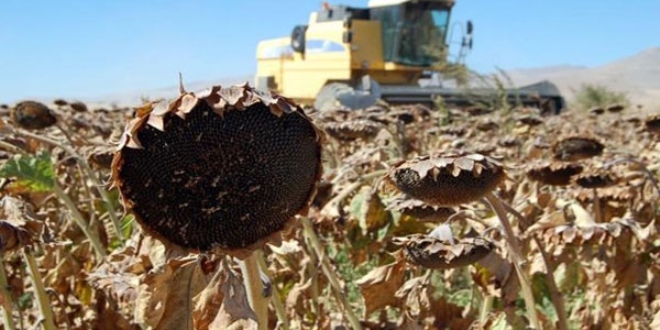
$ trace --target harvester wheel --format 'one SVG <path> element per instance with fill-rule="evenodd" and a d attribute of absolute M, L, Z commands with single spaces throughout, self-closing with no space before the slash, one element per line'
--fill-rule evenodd
<path fill-rule="evenodd" d="M 329 83 L 322 88 L 317 95 L 314 106 L 318 111 L 325 111 L 343 109 L 354 110 L 368 107 L 375 104 L 379 98 L 379 93 L 374 93 L 375 89 L 365 90 L 357 90 L 345 83 Z"/>

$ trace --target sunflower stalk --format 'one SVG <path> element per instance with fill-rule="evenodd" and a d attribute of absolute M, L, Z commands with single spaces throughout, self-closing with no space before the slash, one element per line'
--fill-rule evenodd
<path fill-rule="evenodd" d="M 346 317 L 351 325 L 351 328 L 355 330 L 361 330 L 362 328 L 359 319 L 350 305 L 342 288 L 338 277 L 332 268 L 326 256 L 321 243 L 316 233 L 310 220 L 306 217 L 302 217 L 302 222 L 304 229 L 304 233 L 321 263 L 321 267 L 324 274 L 327 278 L 331 286 L 343 308 Z"/>
<path fill-rule="evenodd" d="M 559 289 L 554 275 L 555 267 L 550 261 L 550 257 L 544 248 L 543 243 L 538 237 L 532 236 L 534 241 L 537 245 L 546 269 L 545 275 L 551 299 L 556 311 L 558 320 L 558 330 L 568 330 L 568 317 L 563 298 Z M 506 210 L 520 221 L 528 226 L 530 225 L 529 221 L 521 214 L 516 209 L 505 203 L 502 203 Z"/>
<path fill-rule="evenodd" d="M 104 258 L 107 254 L 101 242 L 99 237 L 92 232 L 83 216 L 80 212 L 75 204 L 67 194 L 66 194 L 56 181 L 52 189 L 58 199 L 62 200 L 71 213 L 74 221 L 83 232 L 87 238 L 90 242 L 94 250 L 99 258 Z"/>
<path fill-rule="evenodd" d="M 3 325 L 5 328 L 5 330 L 15 330 L 15 324 L 13 318 L 13 307 L 12 309 L 13 299 L 11 293 L 9 290 L 9 285 L 6 272 L 4 267 L 4 263 L 0 258 L 0 296 L 3 297 L 4 303 L 2 306 L 3 316 Z"/>
<path fill-rule="evenodd" d="M 29 276 L 36 298 L 37 305 L 41 314 L 41 323 L 44 330 L 53 330 L 57 329 L 55 324 L 50 302 L 44 286 L 42 278 L 38 268 L 37 263 L 31 250 L 27 247 L 23 249 L 23 256 L 27 265 L 27 269 Z"/>
<path fill-rule="evenodd" d="M 263 294 L 263 285 L 261 279 L 258 261 L 258 251 L 255 251 L 248 257 L 240 262 L 240 266 L 243 276 L 244 283 L 248 296 L 248 300 L 257 318 L 258 330 L 268 330 L 268 310 L 269 300 Z"/>
<path fill-rule="evenodd" d="M 10 143 L 4 141 L 0 141 L 0 148 L 15 154 L 21 154 L 27 152 L 22 149 Z"/>
<path fill-rule="evenodd" d="M 517 273 L 520 285 L 522 290 L 522 294 L 526 307 L 526 313 L 532 328 L 537 329 L 541 329 L 536 309 L 531 283 L 529 279 L 522 268 L 526 263 L 522 255 L 521 249 L 519 245 L 511 224 L 508 220 L 506 211 L 499 199 L 491 192 L 489 192 L 484 196 L 501 222 L 509 248 L 509 254 L 512 260 L 511 260 Z"/>
<path fill-rule="evenodd" d="M 278 319 L 280 323 L 280 329 L 285 330 L 289 330 L 290 328 L 289 322 L 286 314 L 285 307 L 282 302 L 282 298 L 276 287 L 272 291 L 272 295 L 271 300 Z M 264 272 L 269 278 L 273 278 L 272 277 L 268 269 L 264 255 L 260 250 L 257 255 L 258 262 L 262 272 Z"/>
<path fill-rule="evenodd" d="M 485 326 L 487 322 L 488 318 L 489 315 L 493 307 L 494 303 L 494 298 L 491 294 L 486 294 L 486 295 L 483 299 L 483 301 L 480 309 L 479 310 L 479 325 L 481 326 Z"/>

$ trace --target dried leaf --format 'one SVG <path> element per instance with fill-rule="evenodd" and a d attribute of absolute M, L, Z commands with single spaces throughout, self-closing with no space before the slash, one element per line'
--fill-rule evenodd
<path fill-rule="evenodd" d="M 223 301 L 221 310 L 226 314 L 229 319 L 234 320 L 249 319 L 256 320 L 257 318 L 249 304 L 242 278 L 238 277 L 231 271 L 225 269 L 227 276 L 227 280 L 222 284 L 221 291 L 223 295 Z"/>
<path fill-rule="evenodd" d="M 399 261 L 383 266 L 381 266 L 372 270 L 356 282 L 360 288 L 365 304 L 365 317 L 367 317 L 374 311 L 379 310 L 388 306 L 395 306 L 397 301 L 395 294 L 398 288 L 404 283 L 405 277 L 405 262 Z"/>
<path fill-rule="evenodd" d="M 36 219 L 36 215 L 34 214 L 32 205 L 15 198 L 8 196 L 4 196 L 0 201 L 0 234 L 0 253 L 5 253 L 33 243 L 39 239 L 43 230 L 43 222 Z"/>
<path fill-rule="evenodd" d="M 142 278 L 139 286 L 135 309 L 135 321 L 144 328 L 159 329 L 187 329 L 192 328 L 193 322 L 192 312 L 193 308 L 191 299 L 205 286 L 206 280 L 194 257 L 193 258 L 171 259 L 165 264 L 156 268 Z"/>
<path fill-rule="evenodd" d="M 216 317 L 221 307 L 223 301 L 222 284 L 227 278 L 222 271 L 218 271 L 213 277 L 206 288 L 193 298 L 194 307 L 193 314 L 193 322 L 195 329 L 204 330 L 209 329 L 209 326 Z"/>
<path fill-rule="evenodd" d="M 596 223 L 591 216 L 588 211 L 586 211 L 583 207 L 576 203 L 571 203 L 570 208 L 572 211 L 575 219 L 574 220 L 575 225 L 580 228 L 593 227 Z"/>
<path fill-rule="evenodd" d="M 353 199 L 351 205 L 352 215 L 357 218 L 363 235 L 376 231 L 388 225 L 392 220 L 391 213 L 387 211 L 385 206 L 376 191 L 365 185 L 358 194 Z"/>

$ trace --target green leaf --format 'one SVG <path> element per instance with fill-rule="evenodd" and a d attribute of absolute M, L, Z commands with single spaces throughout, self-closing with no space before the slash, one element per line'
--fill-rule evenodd
<path fill-rule="evenodd" d="M 55 171 L 49 152 L 43 152 L 35 156 L 31 155 L 20 155 L 7 162 L 0 170 L 0 177 L 9 178 L 17 178 L 16 184 L 25 187 L 34 192 L 50 191 L 55 185 L 56 180 Z"/>

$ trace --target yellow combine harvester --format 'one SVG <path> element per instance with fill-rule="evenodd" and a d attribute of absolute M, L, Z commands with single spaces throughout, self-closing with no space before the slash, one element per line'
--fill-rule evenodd
<path fill-rule="evenodd" d="M 318 11 L 311 13 L 307 24 L 295 26 L 291 36 L 261 41 L 257 49 L 257 72 L 255 84 L 257 88 L 274 90 L 303 103 L 313 103 L 320 110 L 342 107 L 350 109 L 364 108 L 381 99 L 389 103 L 432 103 L 436 97 L 441 96 L 447 104 L 467 105 L 479 102 L 487 102 L 496 94 L 497 90 L 484 88 L 466 90 L 461 88 L 445 88 L 436 84 L 420 85 L 420 80 L 446 68 L 449 47 L 447 43 L 453 0 L 370 0 L 367 8 L 325 5 Z M 557 114 L 565 103 L 555 86 L 546 81 L 530 86 L 506 90 L 506 96 L 511 103 L 515 101 L 544 108 Z M 467 22 L 456 62 L 461 62 L 472 47 L 473 24 Z"/>

